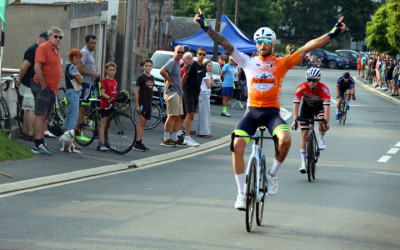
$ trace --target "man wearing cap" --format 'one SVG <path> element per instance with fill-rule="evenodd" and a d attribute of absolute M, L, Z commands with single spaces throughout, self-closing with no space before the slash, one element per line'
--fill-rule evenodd
<path fill-rule="evenodd" d="M 223 66 L 222 71 L 220 75 L 220 78 L 222 82 L 222 94 L 223 98 L 222 103 L 222 111 L 221 116 L 231 117 L 231 116 L 227 111 L 227 107 L 228 101 L 232 98 L 233 94 L 234 83 L 235 75 L 235 68 L 234 66 L 235 62 L 231 55 L 230 57 L 229 55 L 229 62 Z"/>
<path fill-rule="evenodd" d="M 23 62 L 21 65 L 19 73 L 19 78 L 15 81 L 18 87 L 22 82 L 22 86 L 20 88 L 21 93 L 24 97 L 22 105 L 22 109 L 24 110 L 23 125 L 22 132 L 19 138 L 26 140 L 33 141 L 33 132 L 32 130 L 35 117 L 35 107 L 34 98 L 32 92 L 30 88 L 30 83 L 35 74 L 34 70 L 35 56 L 36 50 L 40 44 L 45 43 L 48 39 L 48 35 L 46 30 L 40 34 L 37 42 L 31 46 L 25 51 L 24 56 Z"/>

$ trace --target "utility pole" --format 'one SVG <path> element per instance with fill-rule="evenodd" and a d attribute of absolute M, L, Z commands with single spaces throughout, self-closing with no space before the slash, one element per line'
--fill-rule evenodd
<path fill-rule="evenodd" d="M 226 0 L 223 0 L 223 12 L 221 13 L 226 14 L 227 12 L 227 4 Z"/>
<path fill-rule="evenodd" d="M 235 7 L 235 26 L 238 26 L 239 24 L 239 0 L 236 0 Z"/>
<path fill-rule="evenodd" d="M 221 22 L 221 16 L 223 1 L 225 2 L 227 0 L 219 0 L 218 2 L 217 19 L 215 29 L 215 30 L 218 34 L 220 32 Z M 213 56 L 212 60 L 215 61 L 217 61 L 218 53 L 218 43 L 214 41 Z"/>
<path fill-rule="evenodd" d="M 118 85 L 120 90 L 126 90 L 130 93 L 131 92 L 135 66 L 134 63 L 136 45 L 137 11 L 138 0 L 132 0 L 130 1 L 119 1 L 119 6 L 117 36 L 116 62 L 118 67 L 117 76 Z"/>

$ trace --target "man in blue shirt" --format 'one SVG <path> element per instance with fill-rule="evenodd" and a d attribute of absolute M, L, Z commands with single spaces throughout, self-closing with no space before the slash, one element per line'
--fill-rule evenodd
<path fill-rule="evenodd" d="M 235 62 L 231 55 L 229 58 L 229 62 L 223 66 L 222 71 L 220 77 L 222 81 L 222 94 L 223 98 L 222 103 L 223 109 L 221 115 L 222 116 L 231 117 L 231 116 L 227 111 L 227 107 L 228 101 L 232 98 L 233 94 L 234 81 L 235 77 L 235 70 L 234 66 L 233 66 Z"/>

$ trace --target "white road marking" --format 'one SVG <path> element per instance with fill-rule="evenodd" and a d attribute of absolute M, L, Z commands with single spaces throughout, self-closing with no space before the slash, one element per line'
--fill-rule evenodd
<path fill-rule="evenodd" d="M 400 176 L 400 173 L 387 172 L 381 171 L 368 171 L 368 173 L 374 174 L 389 175 L 396 176 Z"/>
<path fill-rule="evenodd" d="M 388 152 L 387 150 L 387 154 L 396 154 L 400 149 L 398 148 L 391 148 Z"/>
<path fill-rule="evenodd" d="M 285 119 L 285 121 L 291 117 L 292 115 L 292 113 L 286 109 L 282 107 L 281 106 L 281 110 L 283 110 L 286 114 L 285 118 L 284 116 L 283 119 L 284 121 Z"/>
<path fill-rule="evenodd" d="M 379 162 L 386 163 L 391 157 L 392 156 L 383 155 L 385 156 L 383 156 L 379 159 L 376 161 Z"/>
<path fill-rule="evenodd" d="M 337 101 L 331 98 L 331 102 L 334 102 L 332 103 L 337 104 Z"/>
<path fill-rule="evenodd" d="M 399 147 L 400 147 L 400 142 L 399 142 L 394 146 Z"/>

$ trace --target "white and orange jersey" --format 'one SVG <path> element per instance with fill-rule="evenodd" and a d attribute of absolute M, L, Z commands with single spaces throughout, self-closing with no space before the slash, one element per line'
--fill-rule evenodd
<path fill-rule="evenodd" d="M 263 57 L 256 57 L 252 58 L 247 55 L 242 53 L 235 49 L 232 56 L 237 63 L 244 69 L 247 80 L 248 98 L 248 106 L 255 107 L 274 107 L 280 109 L 280 97 L 281 89 L 284 77 L 288 70 L 299 63 L 302 59 L 297 50 L 294 54 L 279 58 L 273 56 Z"/>

